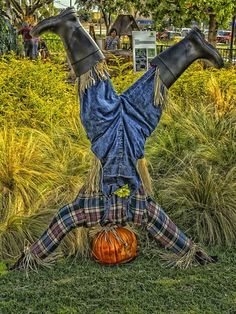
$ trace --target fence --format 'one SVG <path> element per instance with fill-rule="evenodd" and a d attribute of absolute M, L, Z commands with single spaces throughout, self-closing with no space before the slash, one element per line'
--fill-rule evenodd
<path fill-rule="evenodd" d="M 45 38 L 46 43 L 50 52 L 55 53 L 59 53 L 64 52 L 64 50 L 63 45 L 61 40 L 56 38 Z M 236 50 L 234 47 L 232 50 L 229 48 L 218 48 L 218 50 L 223 58 L 225 62 L 230 62 L 234 65 L 236 65 Z M 157 54 L 158 54 L 170 47 L 169 45 L 157 45 Z"/>
<path fill-rule="evenodd" d="M 235 65 L 236 65 L 236 49 L 234 48 L 235 49 L 225 48 L 218 48 L 219 51 L 225 62 L 230 62 Z"/>
<path fill-rule="evenodd" d="M 229 48 L 217 48 L 217 49 L 220 53 L 225 62 L 230 62 L 234 65 L 236 65 L 236 50 L 234 47 L 232 50 Z M 169 45 L 157 45 L 157 54 L 158 54 L 170 47 Z"/>

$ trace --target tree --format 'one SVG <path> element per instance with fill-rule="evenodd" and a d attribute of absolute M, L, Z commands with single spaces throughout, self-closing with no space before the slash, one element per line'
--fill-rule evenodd
<path fill-rule="evenodd" d="M 32 1 L 24 0 L 7 0 L 4 8 L 6 11 L 9 10 L 13 20 L 15 20 L 18 22 L 30 20 L 35 16 L 39 9 L 44 9 L 48 6 L 53 3 L 53 0 L 30 0 Z"/>
<path fill-rule="evenodd" d="M 153 0 L 140 1 L 136 0 L 137 1 L 133 1 L 134 5 L 138 6 L 142 14 L 146 14 L 149 13 L 153 18 L 155 20 L 158 27 L 164 26 L 172 24 L 178 27 L 189 26 L 192 20 L 200 23 L 204 22 L 208 23 L 209 35 L 208 39 L 212 44 L 216 44 L 216 39 L 217 31 L 218 27 L 228 27 L 230 21 L 235 14 L 236 8 L 236 0 L 163 0 L 159 1 Z"/>
<path fill-rule="evenodd" d="M 186 22 L 187 16 L 185 12 L 184 0 L 162 0 L 158 1 L 152 0 L 145 0 L 147 1 L 143 1 L 142 6 L 139 6 L 140 13 L 145 15 L 150 14 L 155 22 L 157 28 L 164 28 L 173 24 L 177 27 L 179 27 L 184 26 Z M 137 4 L 140 1 L 136 1 Z"/>
<path fill-rule="evenodd" d="M 126 12 L 130 12 L 131 8 L 132 1 L 128 3 L 124 0 L 77 0 L 75 3 L 77 4 L 78 8 L 83 9 L 91 10 L 92 9 L 97 9 L 101 14 L 105 24 L 107 33 L 108 33 L 110 26 L 112 22 L 112 15 Z"/>
<path fill-rule="evenodd" d="M 229 23 L 236 11 L 236 4 L 235 0 L 207 0 L 209 1 L 201 0 L 193 0 L 188 3 L 189 10 L 193 10 L 193 16 L 197 19 L 204 19 L 208 21 L 209 30 L 208 37 L 209 42 L 215 45 L 216 41 L 217 31 L 219 27 L 225 28 L 229 28 Z"/>

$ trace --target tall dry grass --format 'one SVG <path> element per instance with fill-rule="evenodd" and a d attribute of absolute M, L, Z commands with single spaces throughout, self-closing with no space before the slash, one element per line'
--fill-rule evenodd
<path fill-rule="evenodd" d="M 92 159 L 89 143 L 79 119 L 79 107 L 76 101 L 75 87 L 66 83 L 67 74 L 63 66 L 50 63 L 34 62 L 18 59 L 11 55 L 0 60 L 0 182 L 0 258 L 10 258 L 21 252 L 26 240 L 32 242 L 43 232 L 54 212 L 60 207 L 73 200 L 86 177 Z M 176 221 L 195 238 L 206 243 L 232 245 L 235 241 L 235 83 L 235 68 L 220 71 L 210 70 L 204 71 L 197 65 L 184 74 L 171 90 L 171 101 L 164 114 L 160 125 L 146 145 L 146 153 L 150 170 L 153 176 L 157 199 Z M 117 75 L 113 80 L 118 93 L 126 89 L 141 75 L 134 76 L 130 68 L 130 64 L 124 64 L 118 59 L 114 59 L 112 69 Z M 68 254 L 73 254 L 81 244 L 78 230 L 66 238 L 64 248 Z"/>
<path fill-rule="evenodd" d="M 162 204 L 181 227 L 189 230 L 189 234 L 197 240 L 214 245 L 233 245 L 236 240 L 235 226 L 236 218 L 236 178 L 235 174 L 236 156 L 236 95 L 235 90 L 236 73 L 234 68 L 220 71 L 210 70 L 204 71 L 196 67 L 194 72 L 187 78 L 188 72 L 174 86 L 170 96 L 171 101 L 164 115 L 160 127 L 149 141 L 147 146 L 149 159 L 152 165 L 152 172 L 155 182 L 156 195 Z M 187 83 L 195 88 L 187 91 Z M 225 77 L 231 77 L 229 82 Z"/>

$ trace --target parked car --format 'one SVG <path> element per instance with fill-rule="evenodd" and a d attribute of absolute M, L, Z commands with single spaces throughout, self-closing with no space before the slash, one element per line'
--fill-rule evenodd
<path fill-rule="evenodd" d="M 209 30 L 208 29 L 204 29 L 203 32 L 203 34 L 206 40 L 208 40 L 208 39 Z"/>
<path fill-rule="evenodd" d="M 180 32 L 170 31 L 166 31 L 162 33 L 160 33 L 157 35 L 157 39 L 165 41 L 173 41 L 177 42 L 181 40 L 182 38 L 181 34 Z"/>
<path fill-rule="evenodd" d="M 182 28 L 181 31 L 181 36 L 184 37 L 191 31 L 191 28 Z"/>
<path fill-rule="evenodd" d="M 225 30 L 218 30 L 217 35 L 217 43 L 221 43 L 228 44 L 230 42 L 231 38 L 231 31 Z"/>

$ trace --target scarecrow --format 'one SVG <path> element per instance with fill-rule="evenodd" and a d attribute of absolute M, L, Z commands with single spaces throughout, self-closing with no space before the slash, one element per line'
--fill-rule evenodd
<path fill-rule="evenodd" d="M 91 149 L 95 156 L 95 164 L 88 181 L 80 191 L 74 202 L 61 208 L 53 218 L 48 228 L 37 241 L 27 248 L 12 268 L 14 269 L 35 266 L 50 259 L 50 254 L 54 252 L 65 235 L 75 227 L 94 227 L 92 245 L 92 255 L 99 261 L 105 264 L 116 264 L 133 259 L 137 254 L 137 241 L 135 235 L 128 225 L 132 222 L 133 226 L 145 226 L 147 230 L 161 246 L 171 251 L 175 257 L 174 265 L 184 267 L 196 262 L 203 264 L 217 261 L 215 257 L 209 256 L 177 227 L 163 210 L 151 197 L 148 171 L 144 159 L 144 145 L 146 140 L 155 129 L 160 119 L 165 101 L 166 92 L 183 72 L 196 60 L 200 58 L 207 59 L 215 66 L 219 68 L 223 66 L 223 61 L 217 50 L 206 41 L 198 28 L 193 28 L 183 40 L 166 50 L 152 60 L 150 69 L 137 81 L 121 95 L 117 95 L 112 86 L 107 70 L 103 53 L 82 26 L 76 15 L 74 8 L 68 8 L 56 16 L 43 20 L 31 30 L 33 36 L 40 36 L 43 32 L 50 31 L 59 35 L 63 42 L 69 59 L 78 79 L 78 84 L 80 100 L 80 112 L 81 120 L 91 144 Z"/>

